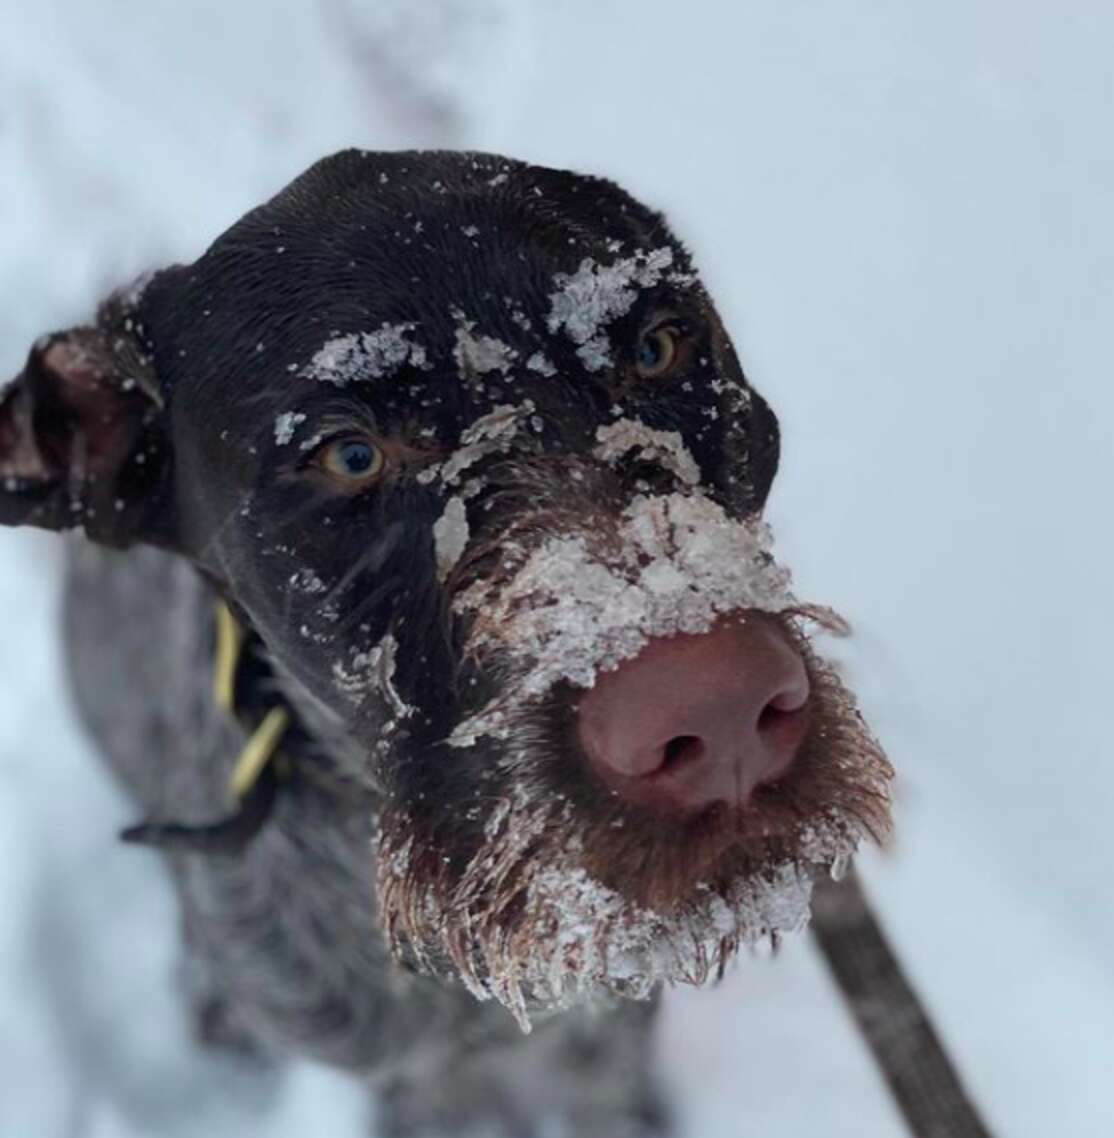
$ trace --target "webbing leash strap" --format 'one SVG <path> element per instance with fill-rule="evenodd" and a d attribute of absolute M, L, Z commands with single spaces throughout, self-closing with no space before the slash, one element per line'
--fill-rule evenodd
<path fill-rule="evenodd" d="M 857 875 L 852 870 L 839 882 L 825 880 L 816 884 L 811 928 L 833 976 L 914 1138 L 991 1138 L 925 1008 L 904 973 L 869 905 Z"/>

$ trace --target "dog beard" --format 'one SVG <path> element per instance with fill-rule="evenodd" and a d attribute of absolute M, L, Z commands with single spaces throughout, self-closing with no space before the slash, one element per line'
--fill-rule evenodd
<path fill-rule="evenodd" d="M 684 820 L 666 819 L 601 792 L 546 724 L 553 721 L 536 700 L 512 705 L 500 713 L 495 803 L 461 846 L 446 836 L 464 833 L 452 818 L 388 807 L 380 818 L 376 873 L 381 917 L 393 954 L 428 973 L 456 973 L 478 998 L 499 1000 L 528 1031 L 531 1015 L 602 997 L 648 998 L 659 982 L 701 984 L 720 975 L 741 946 L 771 941 L 807 925 L 812 884 L 819 871 L 838 874 L 864 836 L 880 842 L 888 834 L 890 764 L 865 725 L 850 691 L 810 645 L 808 624 L 843 633 L 847 626 L 827 609 L 793 606 L 776 618 L 805 661 L 814 702 L 808 735 L 790 773 L 776 784 L 758 789 L 746 807 L 730 811 L 723 803 Z"/>

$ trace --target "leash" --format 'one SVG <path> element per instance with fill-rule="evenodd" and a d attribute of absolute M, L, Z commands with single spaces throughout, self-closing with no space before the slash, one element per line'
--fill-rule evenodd
<path fill-rule="evenodd" d="M 222 600 L 216 607 L 213 697 L 220 711 L 244 724 L 251 732 L 234 765 L 229 779 L 228 792 L 234 808 L 229 815 L 210 823 L 198 825 L 146 822 L 127 828 L 119 835 L 124 842 L 148 845 L 171 851 L 236 854 L 242 852 L 270 818 L 277 796 L 283 763 L 280 748 L 293 722 L 289 708 L 280 703 L 268 708 L 258 723 L 250 724 L 251 714 L 239 701 L 249 640 L 248 633 Z"/>
<path fill-rule="evenodd" d="M 850 870 L 840 882 L 819 881 L 814 892 L 812 930 L 828 966 L 914 1138 L 992 1138 L 966 1090 L 928 1014 L 901 967 L 873 913 L 857 875 Z"/>

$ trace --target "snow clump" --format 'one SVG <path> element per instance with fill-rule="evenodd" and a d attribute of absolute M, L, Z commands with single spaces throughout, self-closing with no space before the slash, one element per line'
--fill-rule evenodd
<path fill-rule="evenodd" d="M 635 302 L 639 289 L 656 286 L 673 262 L 673 251 L 667 245 L 648 252 L 640 251 L 629 257 L 619 259 L 609 265 L 601 265 L 592 258 L 584 258 L 575 274 L 555 273 L 556 290 L 550 295 L 550 312 L 546 324 L 552 333 L 563 328 L 577 346 L 577 353 L 589 371 L 598 371 L 612 362 L 610 343 L 603 329 L 610 322 L 628 312 Z"/>
<path fill-rule="evenodd" d="M 505 375 L 510 371 L 513 361 L 519 356 L 517 351 L 497 338 L 473 334 L 477 322 L 467 319 L 459 309 L 454 309 L 452 313 L 457 322 L 456 340 L 453 357 L 462 376 L 467 377 L 497 371 Z"/>
<path fill-rule="evenodd" d="M 695 487 L 700 481 L 700 470 L 678 431 L 657 430 L 636 419 L 622 418 L 608 425 L 600 426 L 595 434 L 599 444 L 592 453 L 598 458 L 612 464 L 631 450 L 637 449 L 637 457 L 641 460 L 655 462 L 673 473 L 684 484 Z"/>
<path fill-rule="evenodd" d="M 599 674 L 636 655 L 652 638 L 708 631 L 721 615 L 748 609 L 778 613 L 794 605 L 788 570 L 774 561 L 770 529 L 762 522 L 732 520 L 718 504 L 699 494 L 639 495 L 623 513 L 618 534 L 602 539 L 591 533 L 554 534 L 528 555 L 511 580 L 497 591 L 480 586 L 460 594 L 453 605 L 458 612 L 475 611 L 480 617 L 471 650 L 494 648 L 509 655 L 523 669 L 515 697 L 523 702 L 541 697 L 561 680 L 588 689 Z M 459 724 L 448 740 L 455 746 L 470 746 L 479 734 L 499 734 L 507 709 L 490 705 Z"/>
<path fill-rule="evenodd" d="M 613 996 L 620 986 L 625 997 L 645 1001 L 660 984 L 691 983 L 702 986 L 715 971 L 715 964 L 731 956 L 738 945 L 755 945 L 779 935 L 801 933 L 809 919 L 813 874 L 808 867 L 787 860 L 771 867 L 767 874 L 735 880 L 725 896 L 701 886 L 683 915 L 643 908 L 597 881 L 584 870 L 555 865 L 532 879 L 527 906 L 547 913 L 550 926 L 535 955 L 518 968 L 491 978 L 490 993 L 511 1010 L 522 1029 L 529 1031 L 530 1022 L 524 989 L 539 1003 L 559 1008 Z"/>
<path fill-rule="evenodd" d="M 477 419 L 461 433 L 459 446 L 444 463 L 427 467 L 418 476 L 418 482 L 425 484 L 431 482 L 439 476 L 447 487 L 458 483 L 464 471 L 487 455 L 509 451 L 522 423 L 536 411 L 534 402 L 528 399 L 519 405 L 497 404 L 491 411 Z"/>
<path fill-rule="evenodd" d="M 436 555 L 438 579 L 443 582 L 448 576 L 467 546 L 470 534 L 464 502 L 460 496 L 454 495 L 448 499 L 442 514 L 434 524 L 433 531 Z"/>
<path fill-rule="evenodd" d="M 274 423 L 274 436 L 276 444 L 281 446 L 289 444 L 293 439 L 296 427 L 301 423 L 306 421 L 307 416 L 303 413 L 291 412 L 285 412 L 276 416 Z"/>
<path fill-rule="evenodd" d="M 545 377 L 550 377 L 556 374 L 557 369 L 544 353 L 540 350 L 533 353 L 526 361 L 526 367 L 531 370 Z"/>
<path fill-rule="evenodd" d="M 376 331 L 350 334 L 331 339 L 322 346 L 301 374 L 306 377 L 340 386 L 388 377 L 407 365 L 426 370 L 429 366 L 425 347 L 407 337 L 416 327 L 414 323 L 384 324 Z"/>
<path fill-rule="evenodd" d="M 392 633 L 386 633 L 378 644 L 367 652 L 359 652 L 352 659 L 350 666 L 346 667 L 338 662 L 334 663 L 333 670 L 334 681 L 340 691 L 355 701 L 374 689 L 383 695 L 394 714 L 401 718 L 413 714 L 414 708 L 403 700 L 393 683 L 399 642 Z"/>

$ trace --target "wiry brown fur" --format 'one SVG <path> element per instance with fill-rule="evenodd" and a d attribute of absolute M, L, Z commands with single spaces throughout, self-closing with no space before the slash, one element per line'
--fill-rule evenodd
<path fill-rule="evenodd" d="M 627 900 L 633 912 L 660 916 L 663 937 L 699 924 L 709 890 L 729 904 L 732 888 L 740 881 L 758 880 L 786 863 L 798 863 L 804 873 L 816 872 L 818 840 L 828 861 L 863 837 L 882 842 L 888 832 L 890 765 L 863 722 L 852 696 L 831 667 L 815 655 L 804 629 L 805 621 L 843 632 L 844 623 L 827 609 L 804 607 L 783 614 L 778 624 L 805 658 L 812 688 L 813 711 L 808 735 L 791 773 L 777 783 L 760 788 L 744 811 L 729 812 L 719 806 L 682 820 L 663 817 L 608 793 L 584 763 L 554 762 L 533 712 L 520 711 L 504 744 L 516 758 L 507 771 L 502 799 L 490 805 L 484 830 L 455 828 L 388 808 L 380 818 L 377 881 L 382 918 L 393 950 L 402 957 L 412 952 L 425 969 L 437 970 L 449 962 L 480 993 L 495 994 L 515 1008 L 529 999 L 526 981 L 540 951 L 558 932 L 553 898 L 538 897 L 539 875 L 580 870 Z M 679 980 L 699 984 L 721 971 L 740 945 L 740 935 L 730 934 L 709 950 L 700 942 L 675 946 Z M 603 921 L 592 930 L 594 950 L 606 957 L 617 924 Z"/>

